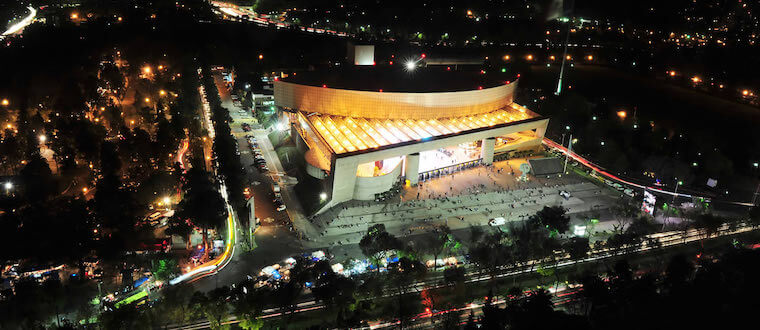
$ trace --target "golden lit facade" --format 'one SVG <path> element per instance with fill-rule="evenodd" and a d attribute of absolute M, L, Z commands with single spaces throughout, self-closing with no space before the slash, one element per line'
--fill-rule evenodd
<path fill-rule="evenodd" d="M 382 119 L 335 116 L 312 113 L 304 115 L 308 122 L 319 134 L 324 142 L 329 146 L 333 153 L 340 154 L 378 148 L 411 141 L 423 141 L 427 139 L 507 124 L 536 117 L 538 116 L 522 106 L 513 103 L 505 108 L 490 112 L 467 116 L 430 119 Z"/>
<path fill-rule="evenodd" d="M 549 120 L 512 101 L 517 82 L 497 82 L 483 88 L 476 85 L 470 90 L 431 92 L 390 92 L 343 89 L 301 84 L 279 80 L 274 82 L 275 105 L 287 113 L 297 146 L 305 152 L 306 173 L 323 181 L 323 190 L 329 201 L 320 212 L 340 203 L 351 200 L 373 200 L 376 195 L 390 189 L 402 179 L 408 184 L 415 185 L 425 174 L 445 166 L 457 166 L 458 156 L 449 156 L 444 162 L 429 152 L 465 145 L 475 145 L 478 150 L 451 154 L 469 158 L 463 161 L 487 165 L 492 163 L 495 153 L 539 148 Z"/>

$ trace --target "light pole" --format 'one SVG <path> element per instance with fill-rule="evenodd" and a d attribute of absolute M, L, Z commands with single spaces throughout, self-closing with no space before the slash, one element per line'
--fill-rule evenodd
<path fill-rule="evenodd" d="M 670 211 L 670 209 L 673 209 L 675 204 L 675 200 L 677 195 L 678 186 L 683 184 L 683 182 L 678 180 L 677 176 L 675 179 L 675 187 L 673 193 L 673 197 L 671 203 L 671 204 L 667 213 L 673 214 Z M 668 217 L 666 213 L 666 216 L 663 221 L 663 225 L 662 229 L 664 230 L 665 227 L 667 222 Z"/>
<path fill-rule="evenodd" d="M 563 173 L 567 174 L 567 166 L 569 155 L 571 151 L 572 147 L 572 134 L 570 134 L 568 142 L 568 147 L 566 151 L 566 155 L 564 164 Z"/>

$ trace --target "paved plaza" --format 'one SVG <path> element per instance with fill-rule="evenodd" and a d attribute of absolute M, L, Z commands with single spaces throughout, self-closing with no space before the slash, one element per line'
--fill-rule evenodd
<path fill-rule="evenodd" d="M 507 161 L 496 162 L 491 166 L 481 166 L 421 182 L 417 187 L 404 187 L 400 197 L 384 201 L 354 201 L 340 205 L 325 213 L 310 219 L 319 231 L 319 237 L 313 237 L 309 245 L 333 247 L 358 243 L 370 225 L 383 223 L 389 232 L 399 237 L 405 237 L 433 232 L 441 225 L 447 225 L 453 230 L 467 229 L 471 226 L 488 226 L 488 221 L 496 217 L 503 217 L 509 222 L 525 220 L 545 206 L 561 205 L 566 208 L 571 216 L 607 209 L 614 203 L 615 193 L 576 175 L 548 178 L 529 177 L 528 181 L 517 180 L 520 176 L 519 167 L 527 159 L 515 159 Z M 558 194 L 563 190 L 570 193 L 570 198 L 564 198 Z"/>

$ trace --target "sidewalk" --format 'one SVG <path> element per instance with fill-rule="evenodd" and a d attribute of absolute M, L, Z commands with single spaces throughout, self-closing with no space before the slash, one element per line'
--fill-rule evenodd
<path fill-rule="evenodd" d="M 295 195 L 293 186 L 285 184 L 280 184 L 283 201 L 287 208 L 286 210 L 292 222 L 295 229 L 307 237 L 314 237 L 318 236 L 318 230 L 312 223 L 307 220 L 299 200 Z M 272 181 L 276 183 L 280 182 L 279 174 L 285 174 L 283 167 L 277 155 L 271 142 L 268 137 L 268 131 L 263 129 L 258 129 L 252 131 L 257 140 L 267 163 L 271 165 L 273 170 L 270 174 L 272 177 Z"/>

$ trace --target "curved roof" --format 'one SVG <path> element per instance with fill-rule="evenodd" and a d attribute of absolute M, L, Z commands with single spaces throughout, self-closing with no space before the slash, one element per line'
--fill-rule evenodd
<path fill-rule="evenodd" d="M 510 74 L 497 72 L 484 74 L 477 70 L 459 71 L 452 67 L 449 71 L 446 66 L 436 67 L 419 67 L 412 70 L 406 70 L 402 62 L 392 66 L 368 66 L 337 67 L 327 70 L 298 72 L 280 81 L 302 85 L 359 91 L 420 93 L 468 91 L 494 87 L 515 81 L 516 77 Z"/>

